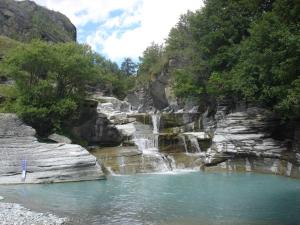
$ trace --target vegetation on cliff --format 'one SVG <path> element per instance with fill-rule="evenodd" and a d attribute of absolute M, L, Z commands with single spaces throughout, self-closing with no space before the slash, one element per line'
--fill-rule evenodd
<path fill-rule="evenodd" d="M 99 85 L 104 89 L 108 87 L 112 87 L 112 93 L 120 97 L 124 96 L 130 83 L 128 79 L 122 72 L 117 65 L 97 54 L 92 51 L 89 46 L 73 43 L 74 42 L 54 44 L 36 40 L 26 44 L 19 44 L 8 51 L 4 58 L 0 63 L 1 69 L 1 73 L 15 81 L 15 85 L 4 85 L 0 86 L 0 94 L 5 92 L 6 100 L 0 106 L 1 111 L 18 113 L 24 120 L 35 128 L 41 134 L 46 134 L 52 131 L 60 131 L 66 123 L 77 117 L 79 107 L 84 100 L 88 95 L 88 90 L 92 87 Z"/>
<path fill-rule="evenodd" d="M 190 12 L 182 16 L 177 24 L 170 32 L 165 46 L 159 50 L 160 54 L 152 54 L 153 60 L 142 60 L 139 68 L 141 77 L 144 74 L 158 75 L 163 70 L 167 69 L 172 76 L 174 90 L 178 97 L 184 97 L 196 96 L 201 100 L 205 101 L 209 95 L 219 99 L 233 99 L 237 101 L 244 101 L 248 104 L 254 104 L 269 108 L 280 114 L 284 118 L 300 118 L 300 25 L 300 5 L 297 1 L 281 0 L 257 0 L 251 1 L 241 0 L 235 1 L 213 0 L 206 0 L 204 7 L 194 13 Z M 147 59 L 149 52 L 156 51 L 157 45 L 152 45 L 144 53 L 143 59 Z M 167 62 L 173 62 L 171 67 Z"/>
<path fill-rule="evenodd" d="M 45 41 L 58 42 L 65 42 L 76 41 L 76 28 L 65 15 L 45 8 L 38 5 L 32 1 L 1 0 L 0 3 L 0 35 L 4 35 L 13 39 L 21 41 L 29 41 L 33 39 L 40 39 Z"/>

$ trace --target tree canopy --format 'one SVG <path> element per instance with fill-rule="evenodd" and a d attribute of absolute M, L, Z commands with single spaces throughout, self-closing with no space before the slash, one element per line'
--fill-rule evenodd
<path fill-rule="evenodd" d="M 40 134 L 45 134 L 51 131 L 57 131 L 61 130 L 67 120 L 68 121 L 77 116 L 78 108 L 87 96 L 89 87 L 100 85 L 102 90 L 110 90 L 112 94 L 119 96 L 124 96 L 130 83 L 116 64 L 93 52 L 89 46 L 73 43 L 60 43 L 56 44 L 39 41 L 36 40 L 26 44 L 21 44 L 14 48 L 6 55 L 1 63 L 1 71 L 15 80 L 15 90 L 14 98 L 6 101 L 0 108 L 3 111 L 10 111 L 18 113 L 25 121 L 35 127 Z"/>
<path fill-rule="evenodd" d="M 127 57 L 125 58 L 124 59 L 124 60 L 121 65 L 121 71 L 127 76 L 129 76 L 136 75 L 137 65 L 137 64 L 133 62 L 131 58 Z"/>
<path fill-rule="evenodd" d="M 158 68 L 162 69 L 161 64 L 166 58 L 170 61 L 175 61 L 167 68 L 171 75 L 175 94 L 179 97 L 183 98 L 194 96 L 204 100 L 208 95 L 220 100 L 225 99 L 230 99 L 258 105 L 269 108 L 278 113 L 285 119 L 300 118 L 299 68 L 300 58 L 300 6 L 299 1 L 279 0 L 232 0 L 228 1 L 220 0 L 206 0 L 204 7 L 195 12 L 188 12 L 180 18 L 176 26 L 172 28 L 166 41 L 166 45 L 158 51 L 162 54 L 156 54 L 155 60 L 151 60 L 146 57 L 156 46 L 151 46 L 145 51 L 140 70 L 152 74 L 150 68 Z"/>

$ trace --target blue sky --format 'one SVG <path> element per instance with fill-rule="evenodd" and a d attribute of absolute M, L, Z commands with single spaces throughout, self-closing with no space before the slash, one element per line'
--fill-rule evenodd
<path fill-rule="evenodd" d="M 124 57 L 130 57 L 136 61 L 143 52 L 152 42 L 163 43 L 167 37 L 170 30 L 177 22 L 180 15 L 185 13 L 189 10 L 194 11 L 200 8 L 203 4 L 201 0 L 34 0 L 35 2 L 48 8 L 62 13 L 69 17 L 72 22 L 77 28 L 78 41 L 81 43 L 87 43 L 96 51 L 110 59 L 117 62 L 122 61 Z"/>

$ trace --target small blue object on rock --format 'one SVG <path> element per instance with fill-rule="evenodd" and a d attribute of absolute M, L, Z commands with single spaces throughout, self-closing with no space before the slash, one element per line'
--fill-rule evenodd
<path fill-rule="evenodd" d="M 22 160 L 22 181 L 25 181 L 26 177 L 27 160 L 26 162 L 26 160 Z"/>

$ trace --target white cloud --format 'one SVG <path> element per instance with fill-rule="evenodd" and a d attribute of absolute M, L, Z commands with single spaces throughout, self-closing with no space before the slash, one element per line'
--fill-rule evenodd
<path fill-rule="evenodd" d="M 171 28 L 178 22 L 179 16 L 189 10 L 193 11 L 202 7 L 202 0 L 75 0 L 34 0 L 38 3 L 54 10 L 59 11 L 68 16 L 71 20 L 81 31 L 81 35 L 84 34 L 84 26 L 90 23 L 98 24 L 93 32 L 86 34 L 85 41 L 92 46 L 92 48 L 108 56 L 110 59 L 118 61 L 125 57 L 138 58 L 151 42 L 163 43 Z M 112 18 L 109 14 L 116 10 L 123 10 L 124 12 Z"/>

